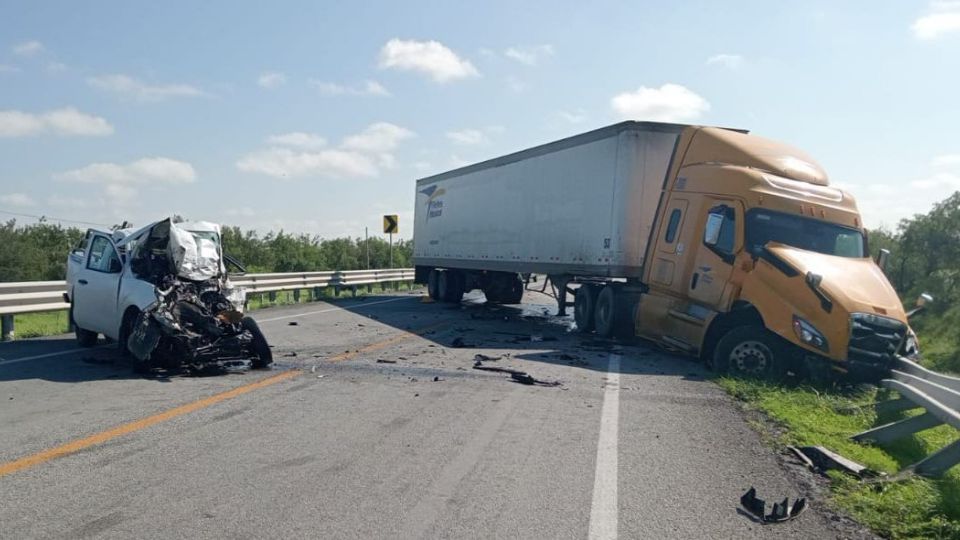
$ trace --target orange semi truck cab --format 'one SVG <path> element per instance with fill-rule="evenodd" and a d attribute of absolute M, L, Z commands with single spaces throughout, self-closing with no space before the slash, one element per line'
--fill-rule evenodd
<path fill-rule="evenodd" d="M 802 151 L 776 142 L 730 130 L 691 126 L 681 133 L 657 216 L 656 236 L 649 243 L 643 282 L 647 285 L 636 310 L 636 334 L 685 352 L 698 354 L 718 370 L 763 375 L 818 367 L 865 376 L 887 370 L 895 354 L 913 356 L 919 351 L 902 304 L 880 267 L 869 256 L 863 223 L 852 195 L 829 185 L 825 171 Z"/>

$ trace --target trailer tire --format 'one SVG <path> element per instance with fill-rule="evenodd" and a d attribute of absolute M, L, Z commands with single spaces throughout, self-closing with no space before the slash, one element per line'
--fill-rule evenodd
<path fill-rule="evenodd" d="M 428 276 L 427 285 L 428 296 L 435 301 L 439 301 L 440 297 L 438 292 L 438 288 L 439 272 L 437 269 L 431 269 Z"/>
<path fill-rule="evenodd" d="M 253 369 L 263 369 L 269 366 L 273 361 L 272 356 L 272 352 L 267 342 L 265 337 L 254 319 L 250 317 L 244 317 L 240 322 L 243 329 L 250 332 L 252 339 L 250 346 L 251 352 L 257 357 L 251 361 Z"/>
<path fill-rule="evenodd" d="M 73 317 L 72 304 L 69 313 L 69 318 L 73 325 L 77 342 L 80 347 L 89 348 L 95 346 L 97 343 L 98 337 L 98 333 L 81 328 L 76 322 Z"/>
<path fill-rule="evenodd" d="M 713 366 L 716 371 L 733 375 L 778 381 L 785 373 L 785 348 L 778 337 L 763 327 L 750 325 L 733 328 L 720 339 L 714 352 Z"/>
<path fill-rule="evenodd" d="M 592 285 L 587 284 L 579 287 L 576 291 L 574 305 L 574 318 L 578 328 L 581 332 L 586 333 L 592 331 L 594 327 L 594 307 L 596 303 L 597 296 L 596 287 Z"/>
<path fill-rule="evenodd" d="M 457 271 L 449 270 L 440 273 L 438 280 L 438 296 L 442 301 L 450 303 L 458 303 L 463 299 L 465 282 L 463 275 Z"/>
<path fill-rule="evenodd" d="M 610 285 L 605 285 L 597 295 L 594 310 L 594 325 L 597 335 L 606 338 L 613 336 L 617 328 L 618 320 L 617 292 L 614 286 Z"/>

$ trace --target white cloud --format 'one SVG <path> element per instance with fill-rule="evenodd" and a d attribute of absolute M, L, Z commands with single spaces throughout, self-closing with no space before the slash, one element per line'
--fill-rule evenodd
<path fill-rule="evenodd" d="M 938 172 L 928 177 L 911 181 L 909 186 L 921 190 L 940 188 L 947 188 L 951 190 L 956 190 L 960 189 L 960 175 L 947 172 Z"/>
<path fill-rule="evenodd" d="M 706 65 L 717 65 L 731 69 L 736 69 L 742 66 L 745 60 L 743 56 L 736 54 L 732 54 L 720 53 L 722 54 L 717 54 L 710 57 L 706 60 Z"/>
<path fill-rule="evenodd" d="M 931 162 L 931 166 L 939 168 L 960 165 L 960 154 L 949 154 L 947 155 L 936 156 Z"/>
<path fill-rule="evenodd" d="M 404 71 L 416 71 L 427 75 L 435 82 L 444 83 L 456 80 L 479 76 L 477 69 L 467 60 L 461 58 L 453 51 L 441 43 L 433 40 L 428 41 L 403 40 L 394 38 L 387 42 L 380 51 L 379 65 L 381 69 L 396 69 Z"/>
<path fill-rule="evenodd" d="M 93 163 L 84 167 L 57 174 L 56 179 L 84 183 L 100 183 L 108 186 L 117 185 L 167 184 L 172 185 L 188 184 L 196 181 L 196 173 L 192 165 L 186 162 L 163 157 L 153 157 L 138 160 L 127 164 L 105 163 Z"/>
<path fill-rule="evenodd" d="M 207 95 L 203 91 L 191 85 L 183 84 L 150 85 L 123 74 L 114 74 L 87 78 L 88 85 L 96 88 L 143 101 L 161 101 L 165 99 L 179 97 L 195 97 Z"/>
<path fill-rule="evenodd" d="M 952 1 L 934 1 L 929 4 L 929 13 L 916 19 L 911 26 L 911 30 L 916 38 L 922 40 L 933 40 L 950 33 L 960 31 L 960 2 Z"/>
<path fill-rule="evenodd" d="M 45 48 L 41 42 L 34 40 L 18 43 L 12 48 L 15 55 L 22 56 L 33 56 L 44 51 Z"/>
<path fill-rule="evenodd" d="M 347 149 L 377 153 L 393 151 L 401 141 L 413 137 L 414 133 L 408 129 L 386 122 L 380 122 L 371 125 L 358 134 L 349 136 L 344 139 L 342 146 Z"/>
<path fill-rule="evenodd" d="M 49 131 L 59 135 L 68 136 L 103 136 L 113 134 L 114 128 L 104 118 L 83 113 L 72 107 L 67 107 L 38 114 L 28 113 L 16 110 L 0 111 L 0 137 L 20 137 L 36 135 Z"/>
<path fill-rule="evenodd" d="M 30 207 L 35 206 L 35 202 L 29 195 L 22 193 L 11 193 L 0 195 L 0 203 L 11 206 L 18 207 Z"/>
<path fill-rule="evenodd" d="M 557 114 L 560 118 L 571 124 L 577 124 L 581 123 L 585 120 L 587 116 L 584 110 L 578 109 L 574 111 L 558 111 Z"/>
<path fill-rule="evenodd" d="M 83 113 L 72 107 L 68 107 L 47 112 L 41 116 L 52 131 L 62 135 L 91 136 L 103 136 L 113 134 L 114 128 L 103 118 Z"/>
<path fill-rule="evenodd" d="M 458 144 L 467 145 L 476 145 L 489 143 L 489 140 L 483 132 L 475 129 L 465 129 L 463 130 L 447 132 L 446 135 L 448 139 Z"/>
<path fill-rule="evenodd" d="M 554 54 L 554 49 L 552 45 L 546 44 L 529 47 L 510 47 L 505 50 L 504 55 L 509 58 L 526 65 L 533 66 L 537 65 L 541 59 Z"/>
<path fill-rule="evenodd" d="M 418 161 L 413 164 L 413 166 L 416 170 L 420 172 L 425 172 L 433 169 L 432 163 L 425 161 Z"/>
<path fill-rule="evenodd" d="M 284 134 L 268 136 L 267 142 L 274 145 L 283 146 L 288 146 L 307 149 L 314 149 L 326 146 L 327 142 L 325 138 L 315 134 L 303 132 L 292 132 Z"/>
<path fill-rule="evenodd" d="M 382 85 L 378 82 L 373 80 L 368 80 L 361 86 L 355 87 L 347 86 L 335 83 L 316 80 L 311 80 L 310 84 L 319 90 L 322 94 L 333 96 L 343 95 L 391 97 L 390 92 Z"/>
<path fill-rule="evenodd" d="M 413 131 L 385 122 L 370 125 L 360 133 L 345 137 L 337 148 L 318 149 L 322 136 L 298 132 L 272 137 L 267 140 L 275 146 L 248 154 L 237 161 L 236 166 L 240 171 L 263 174 L 279 178 L 314 176 L 339 179 L 377 177 L 382 169 L 394 168 L 397 164 L 393 152 L 402 141 L 414 136 Z"/>
<path fill-rule="evenodd" d="M 277 72 L 264 72 L 257 78 L 257 84 L 261 87 L 269 89 L 273 89 L 283 85 L 288 81 L 284 73 Z"/>
<path fill-rule="evenodd" d="M 683 86 L 671 83 L 667 83 L 658 88 L 641 87 L 632 92 L 625 92 L 612 97 L 611 106 L 620 117 L 627 119 L 668 122 L 684 122 L 694 120 L 710 109 L 709 103 L 702 97 Z"/>

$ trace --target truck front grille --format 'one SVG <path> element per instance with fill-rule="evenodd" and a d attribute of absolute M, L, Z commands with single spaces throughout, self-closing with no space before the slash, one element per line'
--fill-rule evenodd
<path fill-rule="evenodd" d="M 853 313 L 851 317 L 851 324 L 848 359 L 862 361 L 874 364 L 885 364 L 891 361 L 904 342 L 906 334 L 906 325 L 898 320 L 866 313 Z"/>

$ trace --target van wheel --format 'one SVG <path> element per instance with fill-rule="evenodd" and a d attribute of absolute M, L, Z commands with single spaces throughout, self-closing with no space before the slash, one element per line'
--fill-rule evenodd
<path fill-rule="evenodd" d="M 132 356 L 128 348 L 129 337 L 132 333 L 140 314 L 139 310 L 133 309 L 128 309 L 124 316 L 119 330 L 117 343 L 120 354 L 125 357 Z"/>
<path fill-rule="evenodd" d="M 733 329 L 721 338 L 714 352 L 713 365 L 718 372 L 741 376 L 765 379 L 778 379 L 784 375 L 784 368 L 783 364 L 784 356 L 783 347 L 778 337 L 762 327 L 756 326 L 741 326 Z"/>
<path fill-rule="evenodd" d="M 254 319 L 245 316 L 241 321 L 241 326 L 244 330 L 249 331 L 252 337 L 252 341 L 250 345 L 251 352 L 257 357 L 251 361 L 253 369 L 262 369 L 267 367 L 273 362 L 272 357 L 272 352 L 262 332 Z"/>
<path fill-rule="evenodd" d="M 79 346 L 87 348 L 95 346 L 97 343 L 98 337 L 98 333 L 83 329 L 77 324 L 73 317 L 72 305 L 69 314 L 69 319 L 73 325 L 77 342 Z"/>
<path fill-rule="evenodd" d="M 439 276 L 440 272 L 435 269 L 431 269 L 428 276 L 428 281 L 427 286 L 428 296 L 435 301 L 440 301 L 439 288 Z"/>
<path fill-rule="evenodd" d="M 592 285 L 582 285 L 577 290 L 575 295 L 574 310 L 574 316 L 578 329 L 582 332 L 587 333 L 594 329 L 594 307 L 596 303 L 597 296 L 596 287 Z"/>

